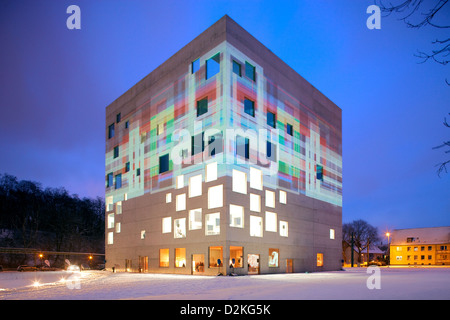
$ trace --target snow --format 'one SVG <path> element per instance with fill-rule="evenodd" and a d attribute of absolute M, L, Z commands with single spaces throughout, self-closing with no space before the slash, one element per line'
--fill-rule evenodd
<path fill-rule="evenodd" d="M 62 271 L 30 272 L 0 272 L 0 300 L 110 300 L 114 299 L 173 300 L 308 300 L 312 299 L 341 300 L 370 300 L 374 299 L 395 300 L 413 299 L 446 300 L 450 299 L 450 267 L 382 267 L 376 269 L 358 268 L 349 268 L 342 271 L 328 272 L 259 275 L 243 276 L 201 276 L 133 273 L 113 273 L 106 271 L 84 271 L 77 273 Z M 380 284 L 379 288 L 370 289 L 370 283 Z M 34 285 L 37 280 L 39 285 Z"/>

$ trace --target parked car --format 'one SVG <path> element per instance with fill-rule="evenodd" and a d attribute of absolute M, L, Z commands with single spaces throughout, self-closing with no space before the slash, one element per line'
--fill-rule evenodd
<path fill-rule="evenodd" d="M 77 265 L 70 265 L 69 267 L 68 265 L 67 271 L 76 272 L 80 272 L 80 267 Z"/>
<path fill-rule="evenodd" d="M 37 269 L 36 267 L 25 265 L 19 265 L 17 269 L 17 271 L 23 272 L 24 271 L 36 271 Z"/>

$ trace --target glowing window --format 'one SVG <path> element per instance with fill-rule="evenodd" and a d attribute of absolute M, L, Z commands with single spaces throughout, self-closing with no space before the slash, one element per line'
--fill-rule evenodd
<path fill-rule="evenodd" d="M 176 189 L 183 188 L 184 186 L 184 175 L 180 175 L 176 177 Z"/>
<path fill-rule="evenodd" d="M 250 236 L 258 237 L 262 237 L 263 235 L 262 217 L 254 216 L 250 215 Z"/>
<path fill-rule="evenodd" d="M 114 228 L 114 213 L 110 213 L 109 215 L 108 213 L 108 217 L 107 222 L 108 228 Z"/>
<path fill-rule="evenodd" d="M 213 162 L 206 165 L 206 181 L 204 182 L 208 182 L 213 181 L 217 179 L 217 162 Z"/>
<path fill-rule="evenodd" d="M 121 223 L 119 222 L 120 223 L 116 223 L 116 233 L 120 233 L 121 231 Z"/>
<path fill-rule="evenodd" d="M 201 229 L 202 227 L 202 209 L 200 208 L 196 209 L 194 209 L 189 211 L 189 230 L 194 230 Z"/>
<path fill-rule="evenodd" d="M 287 193 L 284 191 L 280 190 L 279 195 L 279 199 L 280 203 L 285 204 L 287 203 Z"/>
<path fill-rule="evenodd" d="M 265 205 L 268 207 L 275 208 L 275 192 L 268 190 L 266 190 L 265 193 Z"/>
<path fill-rule="evenodd" d="M 140 239 L 145 239 L 146 233 L 146 231 L 145 230 L 141 230 L 140 237 Z"/>
<path fill-rule="evenodd" d="M 175 267 L 177 268 L 186 267 L 186 248 L 176 248 L 175 251 Z"/>
<path fill-rule="evenodd" d="M 215 246 L 213 247 L 209 247 L 209 267 L 219 267 L 223 266 L 223 247 L 221 246 Z"/>
<path fill-rule="evenodd" d="M 265 216 L 265 227 L 266 231 L 275 232 L 277 232 L 277 214 L 273 212 L 270 212 L 266 211 Z"/>
<path fill-rule="evenodd" d="M 250 168 L 250 187 L 253 188 L 260 190 L 264 189 L 263 188 L 263 180 L 262 171 L 258 169 L 251 167 Z"/>
<path fill-rule="evenodd" d="M 334 241 L 335 237 L 335 229 L 330 229 L 330 239 L 333 239 Z"/>
<path fill-rule="evenodd" d="M 112 211 L 114 208 L 113 200 L 113 196 L 110 196 L 106 197 L 106 202 L 105 200 L 106 207 L 106 211 Z"/>
<path fill-rule="evenodd" d="M 322 267 L 324 262 L 323 257 L 323 253 L 317 253 L 317 265 L 318 267 Z"/>
<path fill-rule="evenodd" d="M 284 221 L 280 221 L 280 227 L 279 225 L 280 231 L 280 236 L 287 237 L 288 237 L 288 222 Z"/>
<path fill-rule="evenodd" d="M 234 268 L 241 268 L 244 266 L 243 261 L 243 247 L 239 246 L 230 246 L 230 258 L 229 265 L 233 267 Z"/>
<path fill-rule="evenodd" d="M 205 221 L 206 226 L 205 229 L 205 234 L 208 235 L 216 235 L 220 234 L 220 213 L 214 213 L 210 214 L 206 214 Z"/>
<path fill-rule="evenodd" d="M 261 199 L 260 195 L 250 193 L 250 209 L 251 211 L 260 212 L 261 210 Z"/>
<path fill-rule="evenodd" d="M 109 244 L 113 244 L 113 232 L 108 232 L 108 236 L 107 243 Z"/>
<path fill-rule="evenodd" d="M 186 209 L 186 194 L 181 194 L 176 196 L 176 211 L 181 211 Z"/>
<path fill-rule="evenodd" d="M 269 250 L 269 261 L 268 266 L 271 267 L 279 267 L 279 249 L 275 249 L 271 248 Z"/>
<path fill-rule="evenodd" d="M 247 176 L 245 172 L 243 172 L 233 169 L 232 172 L 232 191 L 240 193 L 247 194 Z"/>
<path fill-rule="evenodd" d="M 208 79 L 220 72 L 220 53 L 218 53 L 211 57 L 210 59 L 206 60 L 206 79 Z"/>
<path fill-rule="evenodd" d="M 194 197 L 202 195 L 202 176 L 201 174 L 189 178 L 189 198 Z"/>
<path fill-rule="evenodd" d="M 230 204 L 230 226 L 232 227 L 236 227 L 243 228 L 244 226 L 244 207 L 236 205 Z"/>
<path fill-rule="evenodd" d="M 171 233 L 171 229 L 172 219 L 171 217 L 164 217 L 166 218 L 162 218 L 162 233 Z"/>
<path fill-rule="evenodd" d="M 223 185 L 216 185 L 218 186 L 210 187 L 208 190 L 208 207 L 209 209 L 213 208 L 222 207 L 223 205 Z"/>
<path fill-rule="evenodd" d="M 169 267 L 169 249 L 160 249 L 159 252 L 159 266 L 162 267 Z"/>
<path fill-rule="evenodd" d="M 172 193 L 167 193 L 166 196 L 166 203 L 171 203 L 172 201 Z"/>
<path fill-rule="evenodd" d="M 186 218 L 181 218 L 179 219 L 175 219 L 174 222 L 174 238 L 185 238 L 186 236 Z"/>

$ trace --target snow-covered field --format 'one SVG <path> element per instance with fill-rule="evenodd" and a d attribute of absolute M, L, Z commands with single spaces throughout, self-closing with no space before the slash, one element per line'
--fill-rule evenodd
<path fill-rule="evenodd" d="M 0 300 L 96 300 L 129 299 L 186 300 L 279 300 L 322 299 L 332 300 L 337 299 L 362 299 L 366 300 L 377 299 L 450 299 L 450 268 L 438 267 L 382 267 L 367 273 L 367 268 L 356 268 L 333 272 L 260 275 L 244 276 L 219 276 L 215 277 L 201 276 L 124 273 L 113 273 L 105 271 L 84 271 L 80 273 L 72 273 L 64 271 L 54 272 L 0 272 Z"/>

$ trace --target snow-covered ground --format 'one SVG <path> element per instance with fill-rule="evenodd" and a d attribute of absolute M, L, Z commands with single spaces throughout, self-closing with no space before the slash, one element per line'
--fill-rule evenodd
<path fill-rule="evenodd" d="M 375 269 L 359 268 L 355 268 L 332 272 L 283 274 L 240 276 L 219 276 L 215 277 L 201 276 L 122 273 L 113 273 L 105 271 L 84 271 L 80 273 L 72 273 L 64 271 L 55 272 L 0 272 L 0 300 L 37 300 L 41 299 L 60 300 L 81 300 L 142 299 L 175 300 L 265 300 L 336 299 L 450 299 L 450 268 L 438 267 L 384 267 Z"/>

